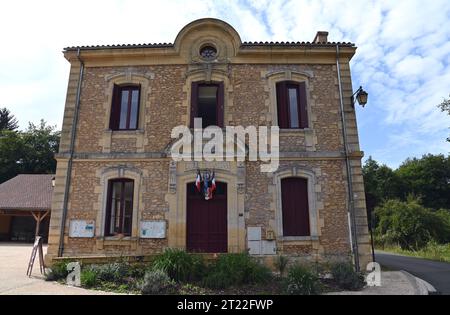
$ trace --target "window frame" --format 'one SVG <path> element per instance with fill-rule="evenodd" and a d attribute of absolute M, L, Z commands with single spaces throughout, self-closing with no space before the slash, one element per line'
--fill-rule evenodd
<path fill-rule="evenodd" d="M 276 83 L 276 95 L 277 109 L 278 125 L 280 129 L 299 130 L 308 129 L 309 127 L 308 118 L 306 82 L 302 82 L 292 81 L 284 80 L 286 81 L 280 81 Z M 299 127 L 292 127 L 291 124 L 290 103 L 289 90 L 294 88 L 297 92 L 297 109 Z"/>
<path fill-rule="evenodd" d="M 216 114 L 216 118 L 217 126 L 224 129 L 224 82 L 213 82 L 199 81 L 197 82 L 191 82 L 191 107 L 190 128 L 194 128 L 194 119 L 198 117 L 199 89 L 202 86 L 217 86 L 217 99 Z"/>
<path fill-rule="evenodd" d="M 117 235 L 122 234 L 127 237 L 131 236 L 132 232 L 133 221 L 134 203 L 135 202 L 134 198 L 135 180 L 127 178 L 116 178 L 108 180 L 107 195 L 106 211 L 105 220 L 105 225 L 104 236 L 108 237 Z M 113 198 L 113 185 L 116 183 L 121 183 L 122 187 L 120 199 L 121 208 L 120 211 L 120 217 L 123 218 L 121 225 L 118 232 L 114 233 L 110 233 L 111 227 L 112 206 Z M 125 184 L 132 182 L 131 205 L 131 211 L 130 222 L 128 227 L 129 233 L 123 232 L 126 230 L 125 223 L 125 209 L 126 205 L 125 200 Z"/>
<path fill-rule="evenodd" d="M 311 203 L 309 195 L 309 179 L 301 177 L 285 177 L 280 179 L 281 201 L 281 206 L 282 236 L 288 238 L 307 238 L 312 237 L 311 222 Z M 299 211 L 297 207 L 291 211 L 296 211 L 288 215 L 287 212 L 286 204 L 283 204 L 285 200 L 284 199 L 285 193 L 283 190 L 284 183 L 290 181 L 302 181 L 302 185 L 305 190 L 294 195 L 296 196 L 301 196 L 306 199 L 306 209 L 303 209 L 304 213 L 298 213 Z M 286 222 L 295 225 L 294 229 L 292 226 L 287 226 Z M 305 222 L 300 221 L 304 220 Z"/>
<path fill-rule="evenodd" d="M 141 101 L 141 84 L 124 84 L 120 85 L 114 84 L 112 101 L 111 108 L 110 122 L 109 126 L 111 130 L 116 131 L 131 131 L 139 129 L 139 124 Z M 122 106 L 122 94 L 125 90 L 129 92 L 127 106 L 127 112 L 126 127 L 122 129 L 120 127 L 120 122 Z M 136 112 L 136 128 L 130 128 L 132 107 L 132 103 L 133 97 L 132 98 L 133 91 L 138 91 L 137 107 Z"/>

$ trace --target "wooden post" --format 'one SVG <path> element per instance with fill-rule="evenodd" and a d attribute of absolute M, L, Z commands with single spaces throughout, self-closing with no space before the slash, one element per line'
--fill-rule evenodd
<path fill-rule="evenodd" d="M 41 211 L 38 211 L 36 214 L 31 211 L 31 213 L 35 219 L 36 221 L 36 229 L 35 236 L 38 236 L 40 228 L 40 224 L 50 212 L 51 211 L 46 211 L 43 216 Z"/>
<path fill-rule="evenodd" d="M 40 211 L 37 215 L 36 226 L 35 236 L 39 236 L 39 232 L 41 219 L 41 215 Z"/>

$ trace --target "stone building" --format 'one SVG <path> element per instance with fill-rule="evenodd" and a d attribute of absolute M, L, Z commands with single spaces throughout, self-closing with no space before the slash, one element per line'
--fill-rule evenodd
<path fill-rule="evenodd" d="M 63 256 L 82 258 L 121 256 L 147 257 L 171 247 L 206 253 L 237 252 L 249 251 L 253 255 L 269 258 L 282 254 L 315 261 L 353 256 L 362 269 L 370 258 L 369 243 L 359 141 L 354 107 L 351 102 L 352 86 L 349 63 L 356 50 L 353 43 L 328 43 L 326 32 L 319 32 L 313 42 L 279 43 L 243 43 L 235 29 L 225 22 L 214 19 L 200 19 L 189 24 L 180 31 L 173 44 L 156 44 L 77 47 L 65 48 L 64 55 L 71 65 L 52 208 L 47 261 Z M 204 126 L 279 126 L 280 166 L 275 172 L 265 173 L 260 170 L 261 161 L 173 161 L 170 152 L 173 128 L 182 125 L 192 127 L 193 117 L 202 117 Z M 195 188 L 196 176 L 199 170 L 202 175 L 207 170 L 214 171 L 217 188 L 211 200 L 206 200 Z"/>

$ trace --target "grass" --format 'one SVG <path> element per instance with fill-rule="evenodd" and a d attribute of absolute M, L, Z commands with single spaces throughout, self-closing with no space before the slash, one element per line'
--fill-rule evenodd
<path fill-rule="evenodd" d="M 430 243 L 425 247 L 416 251 L 402 249 L 398 246 L 386 246 L 379 249 L 384 251 L 403 255 L 413 257 L 426 259 L 435 261 L 448 262 L 450 263 L 450 244 L 446 244 L 442 245 L 434 243 Z"/>

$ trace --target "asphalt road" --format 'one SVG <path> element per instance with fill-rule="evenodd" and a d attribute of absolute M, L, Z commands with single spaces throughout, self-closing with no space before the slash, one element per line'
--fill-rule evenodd
<path fill-rule="evenodd" d="M 435 287 L 438 292 L 446 295 L 450 295 L 450 263 L 438 262 L 428 260 L 385 253 L 386 252 L 376 252 L 376 258 L 377 262 L 386 267 L 393 270 L 404 270 L 426 281 Z"/>

